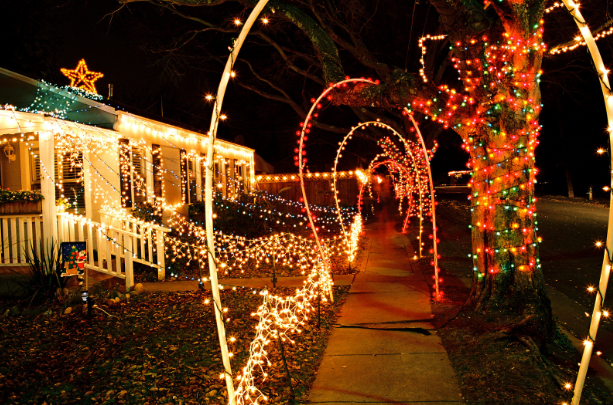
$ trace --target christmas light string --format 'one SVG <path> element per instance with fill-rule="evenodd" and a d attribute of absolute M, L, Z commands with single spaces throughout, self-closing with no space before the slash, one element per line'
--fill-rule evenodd
<path fill-rule="evenodd" d="M 418 45 L 422 51 L 420 59 L 421 68 L 419 69 L 419 73 L 424 83 L 428 83 L 428 79 L 425 73 L 425 58 L 427 50 L 426 46 L 424 44 L 426 40 L 434 40 L 436 41 L 445 39 L 448 35 L 428 35 L 430 34 L 420 37 L 419 42 L 418 40 Z"/>
<path fill-rule="evenodd" d="M 292 333 L 301 333 L 303 327 L 311 314 L 316 311 L 313 303 L 319 298 L 324 302 L 328 302 L 326 296 L 331 296 L 333 282 L 323 263 L 319 263 L 313 267 L 303 287 L 297 290 L 295 295 L 290 297 L 282 297 L 263 291 L 263 303 L 253 315 L 258 317 L 259 321 L 256 327 L 256 336 L 250 346 L 248 361 L 237 377 L 238 383 L 236 394 L 237 404 L 257 404 L 261 401 L 268 401 L 267 397 L 257 386 L 258 378 L 256 374 L 261 374 L 263 382 L 268 375 L 264 367 L 272 365 L 267 357 L 266 347 L 272 342 L 277 339 L 294 343 L 288 335 Z"/>
<path fill-rule="evenodd" d="M 268 375 L 264 367 L 272 365 L 266 359 L 266 347 L 273 338 L 292 341 L 287 334 L 301 332 L 301 328 L 308 319 L 309 315 L 314 309 L 314 301 L 319 298 L 326 302 L 326 296 L 332 293 L 332 280 L 328 268 L 325 268 L 320 254 L 314 254 L 310 262 L 302 261 L 301 268 L 312 266 L 303 288 L 297 290 L 295 296 L 283 297 L 269 294 L 266 290 L 260 293 L 264 296 L 264 302 L 253 315 L 259 318 L 255 337 L 250 346 L 250 354 L 246 365 L 237 377 L 238 385 L 236 392 L 237 404 L 256 403 L 267 398 L 257 387 L 257 373 L 261 374 L 264 381 Z M 278 249 L 282 238 L 289 242 L 287 248 L 297 248 L 295 242 L 300 240 L 307 245 L 305 252 L 318 251 L 312 240 L 289 234 L 268 236 L 253 240 L 256 246 L 247 246 L 245 238 L 231 236 L 216 232 L 217 250 L 221 253 L 216 257 L 218 268 L 223 268 L 229 255 L 241 251 L 249 255 L 257 254 L 260 260 L 267 260 L 270 256 L 280 254 Z M 176 227 L 179 234 L 189 234 L 200 239 L 199 255 L 207 255 L 203 244 L 207 234 L 205 230 L 179 215 L 174 215 Z M 350 260 L 354 259 L 361 230 L 361 215 L 356 215 L 352 231 L 353 236 L 351 250 L 353 255 Z M 288 259 L 290 255 L 286 251 L 281 253 L 281 260 L 287 260 L 282 264 L 292 264 Z M 297 255 L 302 258 L 305 253 L 301 252 Z"/>
<path fill-rule="evenodd" d="M 437 248 L 439 241 L 437 237 L 437 230 L 435 209 L 436 205 L 435 198 L 435 192 L 428 153 L 421 131 L 409 108 L 405 107 L 402 114 L 406 114 L 412 123 L 415 130 L 418 141 L 421 143 L 421 150 L 427 171 L 430 189 L 430 198 L 431 202 L 430 209 L 430 215 L 432 223 L 432 234 L 430 235 L 433 242 L 433 246 L 430 252 L 434 256 L 431 264 L 434 268 L 434 278 L 435 282 L 434 286 L 435 290 L 435 299 L 439 300 L 443 293 L 440 291 L 439 284 L 442 281 L 439 276 L 439 272 L 438 261 L 441 257 L 438 253 Z"/>
<path fill-rule="evenodd" d="M 87 91 L 91 93 L 97 94 L 94 82 L 104 76 L 102 73 L 89 71 L 86 64 L 85 60 L 81 59 L 78 64 L 77 67 L 73 70 L 62 68 L 61 72 L 71 80 L 70 87 L 74 87 L 82 89 Z"/>
<path fill-rule="evenodd" d="M 586 40 L 580 35 L 574 38 L 574 43 L 566 45 L 563 44 L 552 47 L 548 52 L 549 54 L 553 55 L 571 51 L 581 46 L 587 46 Z M 613 26 L 607 29 L 605 28 L 613 24 L 613 20 L 609 20 L 597 30 L 597 33 L 593 37 L 594 42 L 601 39 L 613 34 Z M 565 4 L 562 2 L 555 2 L 553 5 L 545 9 L 545 13 L 549 13 L 555 10 L 555 9 L 565 7 Z"/>
<path fill-rule="evenodd" d="M 403 233 L 406 232 L 410 217 L 417 216 L 420 220 L 420 229 L 424 228 L 422 227 L 423 215 L 430 216 L 431 210 L 431 200 L 423 197 L 430 193 L 427 168 L 423 156 L 421 146 L 410 140 L 400 138 L 405 148 L 405 153 L 401 153 L 388 136 L 378 142 L 384 151 L 383 156 L 388 156 L 392 161 L 397 163 L 396 167 L 407 179 L 395 184 L 400 189 L 396 196 L 400 198 L 400 204 L 402 204 L 403 198 L 407 198 L 409 202 L 403 227 Z M 438 146 L 435 141 L 433 148 L 427 152 L 427 159 L 431 160 Z M 418 203 L 413 197 L 416 193 L 420 199 Z M 421 243 L 421 231 L 420 231 L 419 239 Z M 402 214 L 402 209 L 400 205 L 399 209 Z M 414 132 L 414 128 L 410 129 Z"/>

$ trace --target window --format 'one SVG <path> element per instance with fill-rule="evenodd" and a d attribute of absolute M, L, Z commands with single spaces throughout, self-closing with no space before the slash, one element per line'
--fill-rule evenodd
<path fill-rule="evenodd" d="M 146 171 L 146 162 L 144 156 L 144 151 L 140 148 L 132 147 L 132 169 L 133 191 L 133 201 L 136 203 L 143 203 L 147 201 L 147 187 L 146 180 L 147 176 Z"/>
<path fill-rule="evenodd" d="M 188 203 L 193 203 L 197 201 L 197 193 L 196 174 L 195 169 L 196 165 L 194 159 L 188 157 L 188 189 L 189 199 Z"/>
<path fill-rule="evenodd" d="M 243 166 L 240 162 L 236 167 L 237 174 L 238 190 L 240 192 L 244 192 L 245 190 L 245 180 L 243 174 Z"/>
<path fill-rule="evenodd" d="M 201 180 L 202 198 L 204 201 L 204 196 L 205 192 L 204 192 L 206 185 L 206 156 L 203 152 L 200 156 L 200 168 Z M 213 173 L 213 187 L 215 187 L 215 173 Z"/>
<path fill-rule="evenodd" d="M 129 208 L 133 207 L 132 194 L 132 184 L 130 151 L 129 140 L 127 139 L 119 139 L 119 160 L 120 178 L 121 200 L 121 206 L 125 208 Z"/>
<path fill-rule="evenodd" d="M 69 210 L 73 210 L 77 213 L 83 213 L 85 209 L 85 191 L 83 183 L 83 156 L 82 152 L 70 152 L 61 154 L 56 151 L 54 158 L 55 166 L 56 201 L 62 198 L 68 201 L 69 205 Z M 38 163 L 39 170 L 38 175 L 40 181 L 40 157 Z"/>
<path fill-rule="evenodd" d="M 155 143 L 152 147 L 152 154 L 153 176 L 153 183 L 154 195 L 159 198 L 163 198 L 163 178 L 162 157 L 162 153 L 160 145 L 155 145 Z"/>
<path fill-rule="evenodd" d="M 32 154 L 30 156 L 30 164 L 31 182 L 31 186 L 32 190 L 40 190 L 41 186 L 40 181 L 41 183 L 41 169 L 40 160 L 39 149 L 34 149 L 36 150 L 32 150 Z"/>
<path fill-rule="evenodd" d="M 217 162 L 215 162 L 214 166 L 214 170 L 213 177 L 214 187 L 217 188 L 220 181 L 220 170 L 219 163 Z"/>
<path fill-rule="evenodd" d="M 181 192 L 182 202 L 187 205 L 188 202 L 188 175 L 187 154 L 184 149 L 180 149 L 180 163 L 181 185 Z"/>

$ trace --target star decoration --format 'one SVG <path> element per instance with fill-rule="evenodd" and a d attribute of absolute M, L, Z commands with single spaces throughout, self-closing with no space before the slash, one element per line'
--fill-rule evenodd
<path fill-rule="evenodd" d="M 88 70 L 85 60 L 81 59 L 78 64 L 77 68 L 73 70 L 62 68 L 61 72 L 71 80 L 70 86 L 85 90 L 95 94 L 98 94 L 96 89 L 93 83 L 104 75 L 98 72 L 92 72 Z"/>

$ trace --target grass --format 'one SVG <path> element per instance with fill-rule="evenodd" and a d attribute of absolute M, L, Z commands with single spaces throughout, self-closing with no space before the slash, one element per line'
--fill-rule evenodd
<path fill-rule="evenodd" d="M 210 292 L 162 293 L 139 295 L 107 309 L 111 316 L 98 311 L 92 319 L 83 314 L 60 315 L 61 308 L 55 308 L 53 315 L 47 316 L 43 314 L 3 318 L 0 327 L 0 402 L 15 404 L 61 403 L 66 404 L 121 404 L 194 403 L 225 404 L 225 384 L 218 378 L 222 369 L 216 328 L 211 304 L 204 304 Z M 317 330 L 316 319 L 312 319 L 291 348 L 288 342 L 285 349 L 298 402 L 305 402 L 308 390 L 314 379 L 330 330 L 348 288 L 336 288 L 336 302 L 322 305 L 322 328 Z M 261 297 L 246 290 L 223 290 L 222 301 L 229 309 L 228 335 L 238 339 L 229 348 L 235 355 L 232 362 L 234 372 L 246 362 L 256 320 L 249 315 L 261 304 Z M 270 377 L 259 386 L 271 398 L 269 403 L 279 404 L 288 403 L 288 387 L 276 345 L 270 345 L 269 356 L 272 365 L 268 370 Z M 288 295 L 292 293 L 292 289 L 275 289 L 276 294 Z"/>

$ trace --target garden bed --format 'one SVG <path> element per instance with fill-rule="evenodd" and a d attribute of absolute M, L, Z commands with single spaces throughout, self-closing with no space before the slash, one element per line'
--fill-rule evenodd
<path fill-rule="evenodd" d="M 465 400 L 470 404 L 560 405 L 565 402 L 569 404 L 572 397 L 572 389 L 566 388 L 565 384 L 569 383 L 574 386 L 581 356 L 561 330 L 557 331 L 555 341 L 548 345 L 547 354 L 511 336 L 501 335 L 500 331 L 505 316 L 495 317 L 476 316 L 474 312 L 459 311 L 469 292 L 469 288 L 457 286 L 444 288 L 445 296 L 440 303 L 433 303 L 434 321 L 437 331 L 450 358 L 459 382 L 460 389 Z M 611 404 L 611 393 L 597 377 L 588 377 L 581 401 L 581 405 L 600 405 Z M 448 279 L 452 277 L 448 274 L 443 274 Z"/>
<path fill-rule="evenodd" d="M 204 304 L 210 297 L 210 292 L 141 294 L 105 309 L 111 316 L 97 310 L 91 319 L 85 314 L 61 315 L 63 308 L 24 311 L 16 309 L 20 314 L 7 314 L 0 322 L 0 402 L 18 404 L 60 403 L 65 404 L 124 404 L 185 403 L 226 404 L 225 385 L 219 377 L 222 370 L 217 332 L 211 304 Z M 286 343 L 285 351 L 297 401 L 303 402 L 313 381 L 333 323 L 348 287 L 335 288 L 336 302 L 322 304 L 321 330 L 317 328 L 317 316 L 312 318 L 295 339 L 295 344 Z M 222 292 L 222 303 L 229 308 L 228 335 L 237 339 L 229 346 L 234 355 L 232 366 L 235 373 L 245 363 L 257 320 L 250 315 L 261 303 L 261 297 L 246 290 Z M 289 389 L 277 345 L 272 343 L 267 349 L 271 367 L 266 367 L 270 378 L 257 384 L 270 399 L 268 403 L 275 404 L 289 403 Z M 293 288 L 272 290 L 283 296 L 293 294 Z"/>

